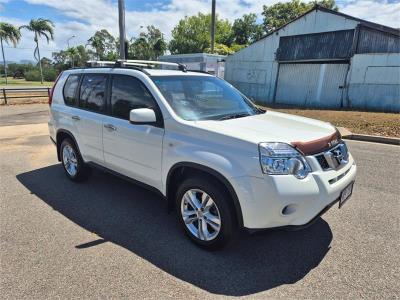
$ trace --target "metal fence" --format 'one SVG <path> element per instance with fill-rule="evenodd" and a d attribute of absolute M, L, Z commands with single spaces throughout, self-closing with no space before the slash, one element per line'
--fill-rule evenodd
<path fill-rule="evenodd" d="M 26 99 L 45 98 L 49 97 L 51 89 L 50 87 L 34 87 L 30 88 L 0 88 L 0 103 L 5 105 L 9 103 L 7 102 L 12 99 Z"/>

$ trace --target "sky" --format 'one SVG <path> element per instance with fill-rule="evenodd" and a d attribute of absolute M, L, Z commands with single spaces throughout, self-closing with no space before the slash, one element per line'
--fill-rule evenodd
<path fill-rule="evenodd" d="M 40 42 L 41 55 L 51 58 L 52 52 L 67 48 L 67 40 L 72 36 L 76 36 L 70 40 L 70 46 L 84 44 L 96 31 L 104 28 L 114 35 L 118 36 L 118 9 L 117 0 L 0 0 L 0 22 L 8 22 L 18 26 L 29 23 L 31 18 L 44 18 L 51 19 L 55 24 L 55 40 L 47 44 L 43 38 Z M 128 38 L 137 36 L 147 25 L 155 25 L 165 34 L 166 40 L 170 39 L 171 31 L 181 18 L 197 14 L 198 12 L 209 13 L 211 6 L 211 0 L 157 0 L 153 1 L 137 0 L 125 0 L 126 10 L 126 29 Z M 400 0 L 336 0 L 341 12 L 370 21 L 393 27 L 400 28 Z M 228 19 L 232 21 L 246 13 L 252 12 L 258 14 L 260 23 L 262 19 L 261 13 L 263 5 L 270 5 L 288 0 L 217 0 L 217 12 L 220 17 Z M 21 41 L 15 49 L 9 45 L 5 45 L 5 54 L 8 61 L 32 60 L 34 47 L 33 34 L 23 29 Z"/>

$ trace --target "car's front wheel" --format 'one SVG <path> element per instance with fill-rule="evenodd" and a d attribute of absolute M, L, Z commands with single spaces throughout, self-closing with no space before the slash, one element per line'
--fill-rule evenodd
<path fill-rule="evenodd" d="M 197 244 L 209 250 L 214 250 L 222 248 L 231 241 L 236 230 L 234 217 L 228 196 L 221 185 L 210 182 L 204 178 L 190 178 L 184 181 L 178 189 L 177 196 L 177 208 L 180 222 L 188 236 Z"/>

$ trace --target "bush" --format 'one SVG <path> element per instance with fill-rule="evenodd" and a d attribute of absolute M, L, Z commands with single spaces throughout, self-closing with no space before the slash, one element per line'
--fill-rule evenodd
<path fill-rule="evenodd" d="M 47 68 L 43 69 L 43 80 L 46 81 L 55 81 L 56 78 L 58 74 L 57 70 L 56 70 L 52 68 Z M 40 74 L 40 70 L 36 69 L 34 70 L 33 70 L 25 72 L 25 77 L 26 81 L 40 81 L 41 79 Z"/>
<path fill-rule="evenodd" d="M 46 68 L 48 69 L 43 69 L 43 77 L 45 81 L 55 81 L 55 78 L 56 80 L 58 74 L 56 70 L 51 68 Z"/>
<path fill-rule="evenodd" d="M 39 81 L 41 80 L 40 71 L 38 70 L 33 70 L 25 72 L 25 80 L 28 81 Z"/>

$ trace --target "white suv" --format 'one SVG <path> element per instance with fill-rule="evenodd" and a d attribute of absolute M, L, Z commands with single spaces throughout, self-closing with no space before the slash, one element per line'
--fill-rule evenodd
<path fill-rule="evenodd" d="M 300 228 L 310 224 L 334 204 L 339 202 L 339 208 L 351 195 L 356 173 L 356 164 L 336 128 L 328 123 L 297 116 L 259 109 L 247 98 L 226 81 L 202 72 L 187 71 L 181 66 L 176 70 L 154 69 L 155 62 L 124 61 L 110 67 L 97 67 L 69 70 L 62 73 L 56 82 L 50 98 L 50 116 L 49 127 L 50 135 L 57 148 L 57 155 L 70 179 L 76 181 L 86 179 L 88 166 L 97 166 L 150 187 L 165 198 L 170 209 L 175 208 L 180 222 L 187 235 L 196 243 L 208 249 L 220 248 L 229 242 L 240 227 L 252 231 L 275 228 Z"/>

